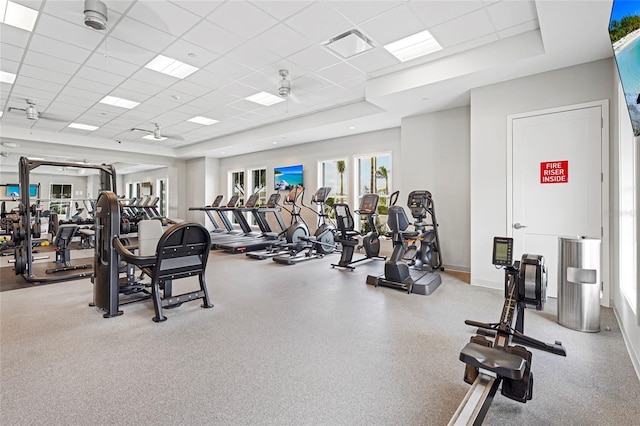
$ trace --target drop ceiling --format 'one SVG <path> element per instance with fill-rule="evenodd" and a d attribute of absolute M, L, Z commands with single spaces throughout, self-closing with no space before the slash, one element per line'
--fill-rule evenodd
<path fill-rule="evenodd" d="M 53 149 L 63 158 L 122 161 L 122 153 L 153 154 L 152 164 L 166 164 L 168 160 L 204 156 L 222 157 L 397 126 L 405 116 L 468 104 L 470 88 L 612 56 L 606 33 L 611 1 L 489 0 L 453 1 L 145 1 L 103 0 L 108 8 L 108 30 L 98 31 L 83 25 L 83 1 L 40 0 L 13 0 L 40 12 L 32 33 L 0 23 L 0 70 L 17 74 L 14 84 L 0 83 L 0 139 L 20 143 L 20 149 L 1 148 L 0 165 L 9 165 L 15 155 L 47 155 Z M 382 46 L 427 28 L 444 49 L 433 54 L 402 63 Z M 329 39 L 351 30 L 359 30 L 375 47 L 347 59 L 323 46 Z M 182 80 L 144 67 L 160 53 L 200 69 Z M 284 101 L 266 108 L 244 98 L 260 91 L 278 94 L 279 70 L 287 68 L 293 94 Z M 123 109 L 98 102 L 108 94 L 141 103 L 133 109 Z M 42 118 L 36 121 L 27 120 L 23 111 L 9 111 L 9 107 L 25 108 L 27 98 L 35 101 Z M 147 134 L 130 128 L 152 129 L 157 122 L 168 139 L 160 141 L 141 138 Z M 219 120 L 208 126 L 187 121 L 197 115 Z M 99 127 L 93 131 L 68 128 L 74 122 Z"/>

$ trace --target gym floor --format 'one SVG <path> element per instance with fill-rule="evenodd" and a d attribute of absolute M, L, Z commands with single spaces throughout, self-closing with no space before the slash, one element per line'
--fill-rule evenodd
<path fill-rule="evenodd" d="M 465 319 L 492 322 L 499 320 L 504 292 L 471 286 L 444 272 L 442 286 L 431 296 L 422 296 L 365 284 L 366 275 L 382 273 L 383 262 L 360 264 L 354 272 L 330 268 L 338 254 L 290 266 L 212 251 L 206 272 L 214 309 L 201 309 L 199 301 L 165 311 L 168 321 L 154 324 L 151 301 L 123 306 L 123 316 L 104 319 L 98 309 L 87 306 L 92 299 L 92 285 L 88 279 L 0 292 L 1 363 L 0 368 L 0 423 L 5 424 L 213 424 L 424 425 L 445 425 L 470 387 L 462 381 L 464 367 L 457 355 L 476 330 L 463 324 Z M 561 340 L 567 349 L 567 358 L 534 350 L 532 370 L 535 374 L 534 399 L 523 405 L 497 394 L 484 424 L 540 425 L 544 424 L 633 425 L 640 419 L 640 386 L 612 310 L 602 308 L 601 333 L 581 333 L 557 325 L 554 299 L 549 300 L 544 312 L 526 311 L 525 333 L 545 341 Z M 193 286 L 192 280 L 179 280 L 174 286 Z"/>

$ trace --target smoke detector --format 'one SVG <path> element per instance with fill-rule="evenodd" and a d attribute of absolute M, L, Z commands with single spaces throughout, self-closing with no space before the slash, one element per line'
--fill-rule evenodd
<path fill-rule="evenodd" d="M 290 82 L 287 78 L 289 73 L 287 69 L 281 69 L 280 71 L 279 69 L 279 74 L 282 78 L 281 82 L 280 80 L 279 90 L 278 92 L 281 97 L 288 97 L 291 93 L 291 86 Z"/>
<path fill-rule="evenodd" d="M 87 26 L 97 30 L 106 30 L 108 18 L 107 9 L 106 5 L 100 0 L 85 0 L 84 5 L 84 24 Z"/>

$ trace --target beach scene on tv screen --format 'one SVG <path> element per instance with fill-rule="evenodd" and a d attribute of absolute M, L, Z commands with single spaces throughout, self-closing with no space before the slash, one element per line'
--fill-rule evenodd
<path fill-rule="evenodd" d="M 303 169 L 301 165 L 297 165 L 295 166 L 281 167 L 274 169 L 274 174 L 275 186 L 277 190 L 290 190 L 294 185 L 303 185 Z"/>
<path fill-rule="evenodd" d="M 613 4 L 609 27 L 609 32 L 615 55 L 617 65 L 635 136 L 640 136 L 640 1 L 624 1 L 616 0 Z"/>

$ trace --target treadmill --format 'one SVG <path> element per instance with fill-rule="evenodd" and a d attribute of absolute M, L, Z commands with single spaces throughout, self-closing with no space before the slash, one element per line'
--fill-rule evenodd
<path fill-rule="evenodd" d="M 223 195 L 218 195 L 214 200 L 211 206 L 203 207 L 190 207 L 189 210 L 192 211 L 204 211 L 215 229 L 210 233 L 225 233 L 230 231 L 233 227 L 231 225 L 231 229 L 227 228 L 225 223 L 223 222 L 225 226 L 224 230 L 218 223 L 213 214 L 220 206 L 220 204 L 223 198 Z"/>
<path fill-rule="evenodd" d="M 286 228 L 282 219 L 279 213 L 280 209 L 277 205 L 280 197 L 280 193 L 274 193 L 269 197 L 266 207 L 250 207 L 252 203 L 248 202 L 245 208 L 236 209 L 238 222 L 243 221 L 248 225 L 242 213 L 249 211 L 253 215 L 262 233 L 251 233 L 245 236 L 241 236 L 234 240 L 217 244 L 217 248 L 233 253 L 244 253 L 264 249 L 278 243 L 282 236 Z M 268 213 L 273 213 L 281 229 L 281 232 L 273 232 L 268 222 L 266 215 Z"/>
<path fill-rule="evenodd" d="M 230 226 L 232 230 L 227 233 L 212 235 L 211 244 L 212 249 L 218 249 L 222 243 L 230 243 L 238 241 L 246 237 L 257 237 L 262 234 L 259 232 L 254 232 L 244 216 L 244 213 L 252 211 L 255 207 L 259 198 L 259 194 L 252 194 L 247 200 L 244 206 L 231 208 L 230 207 L 218 208 L 219 215 L 224 217 L 226 220 L 225 226 Z M 226 211 L 231 211 L 240 229 L 235 229 L 226 215 Z"/>

